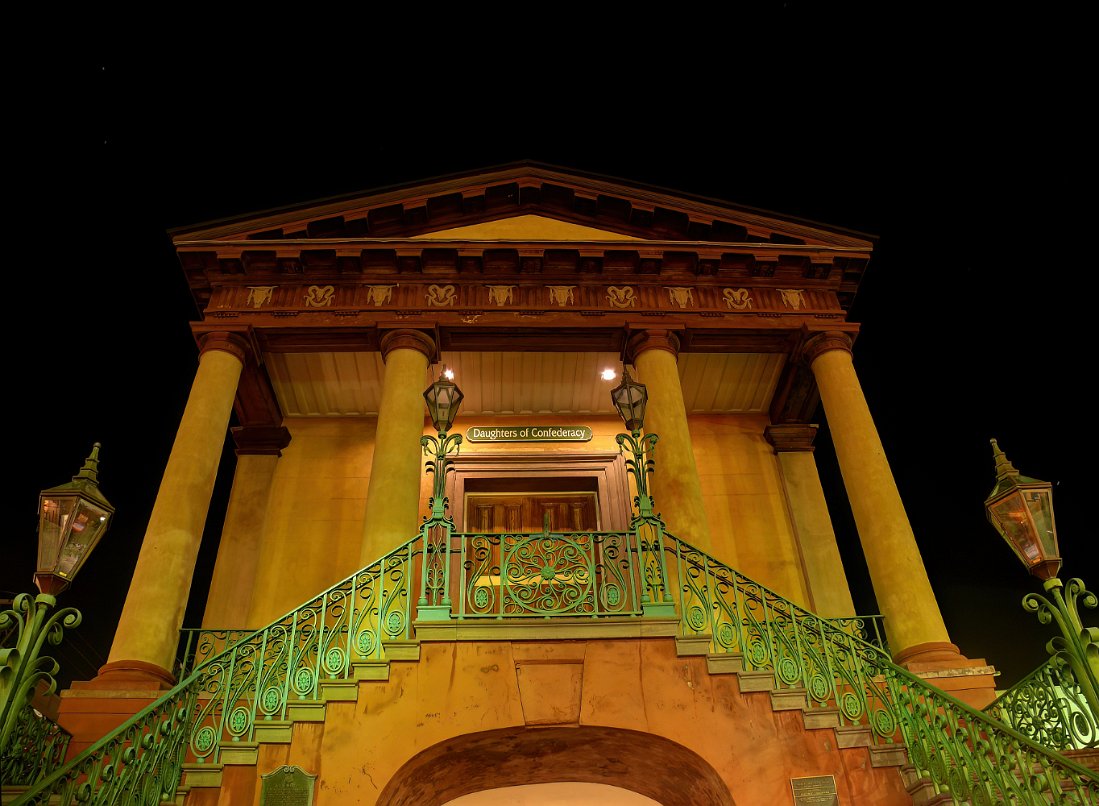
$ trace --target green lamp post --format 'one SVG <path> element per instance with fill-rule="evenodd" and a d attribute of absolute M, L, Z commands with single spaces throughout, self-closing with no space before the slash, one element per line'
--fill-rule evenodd
<path fill-rule="evenodd" d="M 30 594 L 18 594 L 11 609 L 0 612 L 0 630 L 11 629 L 13 645 L 0 648 L 0 752 L 7 751 L 22 709 L 29 704 L 36 690 L 44 683 L 48 694 L 56 689 L 55 675 L 60 668 L 54 658 L 41 654 L 46 642 L 56 646 L 62 642 L 64 629 L 79 626 L 82 616 L 75 608 L 67 607 L 55 611 L 57 594 L 67 588 L 109 526 L 114 509 L 98 489 L 98 456 L 100 444 L 96 443 L 80 471 L 70 482 L 42 491 L 39 498 L 38 561 L 34 577 L 39 593 L 32 599 Z"/>
<path fill-rule="evenodd" d="M 625 462 L 627 473 L 633 477 L 637 494 L 634 499 L 636 513 L 631 522 L 631 528 L 637 537 L 640 562 L 643 572 L 644 583 L 641 594 L 641 603 L 645 614 L 661 617 L 675 616 L 674 605 L 669 587 L 663 547 L 664 523 L 654 509 L 654 503 L 649 487 L 649 476 L 654 468 L 653 454 L 659 437 L 652 433 L 642 434 L 648 397 L 647 388 L 630 376 L 628 369 L 624 369 L 622 382 L 611 391 L 612 402 L 630 433 L 620 433 L 615 438 L 621 449 L 628 449 L 631 456 Z"/>
<path fill-rule="evenodd" d="M 1030 572 L 1042 580 L 1046 595 L 1028 593 L 1023 600 L 1024 609 L 1035 613 L 1042 624 L 1055 622 L 1061 633 L 1046 644 L 1053 663 L 1070 671 L 1080 688 L 1095 718 L 1099 721 L 1099 628 L 1082 626 L 1078 604 L 1094 609 L 1099 602 L 1095 594 L 1087 590 L 1081 578 L 1071 578 L 1065 585 L 1056 577 L 1061 565 L 1052 502 L 1052 484 L 1019 474 L 993 438 L 991 442 L 996 465 L 996 484 L 985 503 L 988 519 Z"/>
<path fill-rule="evenodd" d="M 449 379 L 452 375 L 444 366 L 442 377 L 433 382 L 423 394 L 432 423 L 438 432 L 437 436 L 425 435 L 421 437 L 421 449 L 428 458 L 424 468 L 433 475 L 433 489 L 430 501 L 430 514 L 425 517 L 421 530 L 424 544 L 424 560 L 421 567 L 421 594 L 417 602 L 417 618 L 424 621 L 446 621 L 451 615 L 449 547 L 454 524 L 447 512 L 449 503 L 446 493 L 446 476 L 454 467 L 447 455 L 458 450 L 463 439 L 460 434 L 448 435 L 464 396 L 458 386 Z"/>

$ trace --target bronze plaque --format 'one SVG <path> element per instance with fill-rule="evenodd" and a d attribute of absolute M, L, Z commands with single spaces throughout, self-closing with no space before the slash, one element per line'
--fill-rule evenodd
<path fill-rule="evenodd" d="M 791 779 L 791 784 L 795 806 L 838 806 L 839 802 L 834 776 L 827 775 Z"/>
<path fill-rule="evenodd" d="M 314 786 L 317 775 L 310 775 L 297 766 L 284 766 L 261 776 L 260 806 L 311 806 L 314 802 Z"/>

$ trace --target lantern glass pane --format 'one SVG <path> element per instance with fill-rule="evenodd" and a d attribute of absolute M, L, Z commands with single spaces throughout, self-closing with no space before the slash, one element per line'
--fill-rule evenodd
<path fill-rule="evenodd" d="M 1042 546 L 1030 516 L 1030 512 L 1021 492 L 1017 491 L 989 505 L 988 509 L 995 525 L 1025 565 L 1031 566 L 1043 561 Z"/>
<path fill-rule="evenodd" d="M 78 571 L 106 529 L 109 521 L 109 513 L 89 502 L 81 500 L 71 519 L 68 538 L 61 547 L 57 560 L 56 573 L 60 576 L 71 579 Z"/>
<path fill-rule="evenodd" d="M 76 495 L 44 497 L 40 499 L 40 513 L 37 569 L 40 571 L 51 570 L 55 567 L 60 549 L 80 498 Z"/>
<path fill-rule="evenodd" d="M 1024 499 L 1029 510 L 1041 548 L 1042 554 L 1047 557 L 1054 557 L 1059 556 L 1059 549 L 1057 544 L 1050 490 L 1046 489 L 1030 490 L 1022 491 Z"/>

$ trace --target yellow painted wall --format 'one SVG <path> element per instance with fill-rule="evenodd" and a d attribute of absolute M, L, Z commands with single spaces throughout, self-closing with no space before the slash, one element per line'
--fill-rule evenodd
<path fill-rule="evenodd" d="M 770 587 L 783 596 L 803 606 L 809 604 L 801 557 L 789 516 L 777 460 L 763 433 L 770 420 L 764 415 L 691 415 L 688 419 L 704 500 L 711 529 L 715 555 L 746 575 Z"/>
<path fill-rule="evenodd" d="M 285 421 L 293 436 L 276 468 L 252 605 L 246 627 L 261 627 L 359 569 L 359 550 L 376 425 L 376 418 L 295 418 Z M 762 435 L 768 419 L 755 415 L 693 415 L 689 421 L 707 514 L 713 529 L 716 557 L 800 604 L 809 604 L 801 561 L 785 501 L 776 457 Z M 586 425 L 594 430 L 591 442 L 565 443 L 462 443 L 463 456 L 516 452 L 557 454 L 617 452 L 615 437 L 622 429 L 617 416 L 574 415 L 462 416 L 457 430 L 464 435 L 473 426 L 529 424 Z M 426 514 L 432 481 L 427 473 L 421 474 L 421 516 Z M 659 444 L 656 453 L 656 474 L 661 473 Z M 408 524 L 408 538 L 414 534 L 419 522 Z M 448 493 L 453 500 L 453 481 L 449 482 Z"/>
<path fill-rule="evenodd" d="M 256 575 L 256 585 L 247 627 L 262 627 L 358 569 L 365 505 L 376 426 L 376 418 L 286 419 L 285 424 L 293 436 L 276 467 L 269 507 L 263 555 Z"/>

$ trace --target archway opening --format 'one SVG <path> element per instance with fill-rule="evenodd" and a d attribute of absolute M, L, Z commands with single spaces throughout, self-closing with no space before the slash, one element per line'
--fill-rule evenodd
<path fill-rule="evenodd" d="M 424 806 L 449 803 L 473 792 L 551 783 L 601 784 L 637 793 L 665 806 L 695 806 L 701 802 L 715 806 L 732 806 L 733 799 L 717 771 L 699 755 L 670 740 L 647 733 L 607 727 L 584 726 L 578 727 L 512 728 L 462 735 L 427 748 L 406 762 L 384 788 L 377 802 L 386 806 Z"/>

